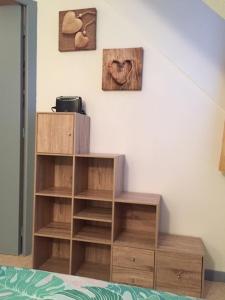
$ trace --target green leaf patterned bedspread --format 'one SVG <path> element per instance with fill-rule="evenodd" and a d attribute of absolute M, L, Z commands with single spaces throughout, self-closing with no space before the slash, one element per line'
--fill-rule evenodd
<path fill-rule="evenodd" d="M 28 299 L 65 300 L 73 299 L 82 300 L 162 300 L 180 300 L 195 299 L 193 298 L 177 296 L 169 293 L 162 293 L 154 290 L 118 284 L 114 284 L 105 282 L 97 281 L 93 284 L 88 283 L 88 279 L 78 277 L 74 277 L 73 281 L 79 283 L 74 286 L 69 284 L 62 278 L 56 274 L 29 269 L 25 269 L 9 267 L 2 267 L 0 269 L 0 300 L 24 300 Z"/>

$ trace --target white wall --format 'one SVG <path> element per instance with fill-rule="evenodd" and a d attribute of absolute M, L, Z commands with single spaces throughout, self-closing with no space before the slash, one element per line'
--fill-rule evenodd
<path fill-rule="evenodd" d="M 161 193 L 163 197 L 161 220 L 161 230 L 173 233 L 198 236 L 202 237 L 207 249 L 207 268 L 225 271 L 225 220 L 224 216 L 225 206 L 225 178 L 218 170 L 218 166 L 224 118 L 225 96 L 224 84 L 225 40 L 225 23 L 199 0 L 170 0 L 170 7 L 165 0 L 123 0 L 76 0 L 38 0 L 38 60 L 37 105 L 38 111 L 49 111 L 58 95 L 80 95 L 86 101 L 87 112 L 91 117 L 91 152 L 125 153 L 126 157 L 125 188 L 132 191 Z M 102 48 L 139 47 L 144 47 L 143 90 L 135 92 L 102 92 L 101 87 Z M 97 37 L 97 51 L 62 53 L 58 52 L 58 11 L 96 6 L 98 12 Z"/>

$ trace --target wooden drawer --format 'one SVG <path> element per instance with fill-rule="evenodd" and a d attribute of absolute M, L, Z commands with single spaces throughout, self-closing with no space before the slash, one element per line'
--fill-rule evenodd
<path fill-rule="evenodd" d="M 203 260 L 201 256 L 189 254 L 179 253 L 166 252 L 162 251 L 157 251 L 156 256 L 156 289 L 162 290 L 175 293 L 180 294 L 197 297 L 201 297 L 202 283 L 202 276 Z"/>
<path fill-rule="evenodd" d="M 154 273 L 150 271 L 134 270 L 135 269 L 124 268 L 117 266 L 113 266 L 112 269 L 112 281 L 119 283 L 129 284 L 131 285 L 135 285 L 147 288 L 153 288 L 153 282 Z"/>
<path fill-rule="evenodd" d="M 154 251 L 140 249 L 124 247 L 120 247 L 114 246 L 113 249 L 113 265 L 125 268 L 129 268 L 141 270 L 146 271 L 153 271 L 154 269 L 154 264 L 155 256 Z"/>

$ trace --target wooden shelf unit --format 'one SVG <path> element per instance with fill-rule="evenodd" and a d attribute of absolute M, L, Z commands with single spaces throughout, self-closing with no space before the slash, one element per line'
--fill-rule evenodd
<path fill-rule="evenodd" d="M 123 178 L 124 156 L 116 154 L 99 154 L 89 153 L 89 118 L 75 113 L 38 113 L 37 118 L 36 149 L 36 169 L 33 238 L 33 268 L 49 271 L 82 276 L 109 281 L 159 289 L 199 297 L 203 295 L 204 268 L 204 252 L 201 239 L 159 234 L 159 221 L 161 196 L 157 194 L 123 192 Z"/>
<path fill-rule="evenodd" d="M 33 267 L 39 269 L 49 271 L 69 274 L 71 266 L 71 256 L 70 251 L 72 240 L 73 214 L 74 165 L 75 158 L 75 154 L 89 152 L 90 119 L 86 116 L 74 113 L 38 113 L 36 120 L 36 156 L 35 179 L 34 213 L 33 232 Z"/>

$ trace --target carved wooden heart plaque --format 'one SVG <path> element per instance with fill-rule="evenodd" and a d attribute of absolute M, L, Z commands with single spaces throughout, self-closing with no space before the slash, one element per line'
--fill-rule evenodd
<path fill-rule="evenodd" d="M 96 8 L 84 8 L 86 9 L 81 9 L 62 11 L 59 12 L 59 51 L 64 52 L 71 51 L 96 50 L 96 32 L 97 16 L 97 12 Z"/>
<path fill-rule="evenodd" d="M 103 49 L 103 61 L 102 84 L 102 90 L 141 90 L 142 86 L 142 79 L 143 57 L 143 48 L 126 48 L 122 49 Z"/>

